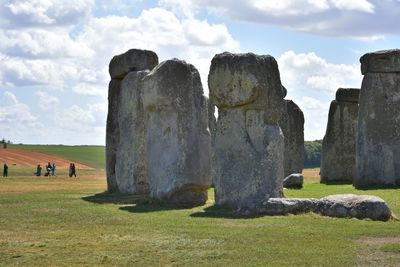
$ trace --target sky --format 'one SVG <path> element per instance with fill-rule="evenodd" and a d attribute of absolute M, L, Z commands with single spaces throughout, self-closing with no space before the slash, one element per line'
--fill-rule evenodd
<path fill-rule="evenodd" d="M 108 64 L 112 57 L 133 48 L 152 50 L 157 53 L 160 62 L 172 58 L 182 59 L 194 65 L 200 72 L 204 91 L 208 95 L 207 77 L 211 60 L 215 54 L 225 52 L 267 54 L 272 55 L 278 62 L 282 82 L 288 91 L 286 98 L 295 101 L 305 113 L 305 140 L 323 139 L 326 128 L 329 106 L 338 88 L 360 88 L 362 79 L 359 60 L 364 53 L 400 47 L 400 0 L 235 0 L 161 0 L 157 1 L 135 0 L 0 0 L 0 137 L 15 143 L 44 144 L 72 144 L 104 145 L 109 75 Z"/>

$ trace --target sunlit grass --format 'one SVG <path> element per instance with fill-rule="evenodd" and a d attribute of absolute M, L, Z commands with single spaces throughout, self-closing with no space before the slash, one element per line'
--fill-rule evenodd
<path fill-rule="evenodd" d="M 365 220 L 329 218 L 313 214 L 265 217 L 247 219 L 233 218 L 225 211 L 213 207 L 213 189 L 209 190 L 210 199 L 205 206 L 186 209 L 177 209 L 163 206 L 146 199 L 138 200 L 129 196 L 108 195 L 103 193 L 106 188 L 104 173 L 93 171 L 82 173 L 76 178 L 70 178 L 65 175 L 38 178 L 23 174 L 21 169 L 21 175 L 0 179 L 0 265 L 43 266 L 157 266 L 161 265 L 212 266 L 349 266 L 368 263 L 370 251 L 379 251 L 379 257 L 373 259 L 374 266 L 395 266 L 398 245 L 395 240 L 400 240 L 400 221 L 380 222 Z M 330 194 L 343 193 L 370 194 L 382 197 L 396 214 L 400 215 L 400 189 L 357 191 L 350 185 L 322 185 L 312 182 L 306 177 L 307 182 L 302 190 L 284 190 L 287 197 L 322 197 Z M 364 238 L 380 238 L 379 247 L 361 242 Z M 386 246 L 385 239 L 390 238 Z"/>

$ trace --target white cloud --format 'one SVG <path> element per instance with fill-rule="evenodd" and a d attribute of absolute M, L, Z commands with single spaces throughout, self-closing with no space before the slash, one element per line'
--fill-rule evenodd
<path fill-rule="evenodd" d="M 88 16 L 94 3 L 94 0 L 59 0 L 55 1 L 47 0 L 0 0 L 1 7 L 0 14 L 8 20 L 7 27 L 30 27 L 39 25 L 43 26 L 74 25 L 76 24 Z"/>
<path fill-rule="evenodd" d="M 18 140 L 22 140 L 28 136 L 38 136 L 42 133 L 43 125 L 38 119 L 37 117 L 32 114 L 29 107 L 25 104 L 19 101 L 15 95 L 9 91 L 5 91 L 0 97 L 0 131 L 3 135 L 8 134 L 7 139 L 10 139 L 12 141 Z"/>
<path fill-rule="evenodd" d="M 326 129 L 327 122 L 330 103 L 330 101 L 322 101 L 318 99 L 312 97 L 306 96 L 302 96 L 304 97 L 299 98 L 296 102 L 302 110 L 304 114 L 305 120 L 305 125 L 304 130 L 305 140 L 315 140 L 322 139 L 325 133 Z"/>
<path fill-rule="evenodd" d="M 44 91 L 38 91 L 34 94 L 39 97 L 39 101 L 38 102 L 40 109 L 46 111 L 50 109 L 53 109 L 57 107 L 59 103 L 59 99 L 55 96 L 48 93 Z"/>
<path fill-rule="evenodd" d="M 359 65 L 333 64 L 318 56 L 314 52 L 297 54 L 293 51 L 287 51 L 281 55 L 278 59 L 279 66 L 282 80 L 289 90 L 292 88 L 306 90 L 312 90 L 329 93 L 335 92 L 340 87 L 356 87 L 360 86 L 362 77 L 360 72 Z"/>
<path fill-rule="evenodd" d="M 106 99 L 107 97 L 108 92 L 106 87 L 103 86 L 105 85 L 99 85 L 84 83 L 80 83 L 73 87 L 72 86 L 72 91 L 79 95 L 87 96 L 91 96 L 100 97 Z"/>
<path fill-rule="evenodd" d="M 358 65 L 334 64 L 320 57 L 314 52 L 297 54 L 293 51 L 287 51 L 278 58 L 278 62 L 282 81 L 288 91 L 287 99 L 293 99 L 303 111 L 305 118 L 305 139 L 308 140 L 322 139 L 325 133 L 330 103 L 334 99 L 337 89 L 349 87 L 356 88 L 361 86 L 362 76 Z"/>
<path fill-rule="evenodd" d="M 236 20 L 279 26 L 290 30 L 330 36 L 340 36 L 364 38 L 389 34 L 399 33 L 398 20 L 400 16 L 400 2 L 392 0 L 354 0 L 350 1 L 344 0 L 267 0 L 245 1 L 216 0 L 190 0 L 186 1 L 174 0 L 162 0 L 161 2 L 164 6 L 169 7 L 174 10 L 181 10 L 181 14 L 195 13 L 205 9 L 219 17 L 224 16 Z M 184 1 L 184 5 L 179 3 Z"/>
<path fill-rule="evenodd" d="M 354 0 L 350 1 L 346 0 L 330 0 L 333 6 L 341 10 L 351 10 L 369 13 L 374 13 L 375 7 L 373 4 L 366 0 Z"/>

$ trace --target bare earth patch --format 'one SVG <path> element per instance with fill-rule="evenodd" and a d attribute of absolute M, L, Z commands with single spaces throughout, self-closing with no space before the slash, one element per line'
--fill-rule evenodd
<path fill-rule="evenodd" d="M 382 246 L 390 244 L 400 244 L 400 236 L 395 236 L 391 237 L 364 237 L 357 241 L 363 245 L 357 256 L 357 266 L 386 266 L 391 267 L 400 266 L 400 253 L 390 252 L 386 252 L 382 250 Z"/>
<path fill-rule="evenodd" d="M 72 161 L 55 156 L 42 153 L 25 150 L 21 150 L 12 148 L 5 149 L 0 149 L 0 163 L 7 163 L 9 166 L 14 165 L 12 166 L 30 167 L 34 168 L 40 163 L 43 168 L 48 162 L 52 163 L 55 162 L 58 169 L 67 169 Z M 75 163 L 76 168 L 86 170 L 92 170 L 95 168 L 79 163 Z"/>

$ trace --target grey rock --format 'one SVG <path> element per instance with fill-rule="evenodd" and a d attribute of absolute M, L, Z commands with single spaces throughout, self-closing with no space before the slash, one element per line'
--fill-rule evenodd
<path fill-rule="evenodd" d="M 291 188 L 298 189 L 303 187 L 304 179 L 303 175 L 300 173 L 295 173 L 297 174 L 292 174 L 286 177 L 283 181 L 283 187 L 286 188 Z"/>
<path fill-rule="evenodd" d="M 361 70 L 362 74 L 371 73 L 400 73 L 400 49 L 393 49 L 391 50 L 385 50 L 368 53 L 364 55 L 360 58 L 361 66 Z"/>
<path fill-rule="evenodd" d="M 207 199 L 207 189 L 211 186 L 210 163 L 210 151 L 211 143 L 208 128 L 207 101 L 203 95 L 203 91 L 198 71 L 191 65 L 176 59 L 163 62 L 151 71 L 144 79 L 143 99 L 146 116 L 146 154 L 150 184 L 150 196 L 165 203 L 188 205 L 204 204 Z"/>
<path fill-rule="evenodd" d="M 310 198 L 269 198 L 259 209 L 260 213 L 268 215 L 279 215 L 294 214 L 305 213 L 314 211 L 318 203 L 318 199 Z"/>
<path fill-rule="evenodd" d="M 215 56 L 212 61 L 209 76 L 210 102 L 217 106 L 219 111 L 213 144 L 213 162 L 216 204 L 228 208 L 254 211 L 258 206 L 269 198 L 282 196 L 283 164 L 283 154 L 284 144 L 283 135 L 278 123 L 284 106 L 282 85 L 281 85 L 277 63 L 271 56 L 259 56 L 252 54 L 237 54 L 223 53 Z"/>
<path fill-rule="evenodd" d="M 360 89 L 356 88 L 339 88 L 336 93 L 336 101 L 341 102 L 349 102 L 358 103 L 359 99 Z"/>
<path fill-rule="evenodd" d="M 119 126 L 118 115 L 121 87 L 121 81 L 119 80 L 112 79 L 109 84 L 108 99 L 108 111 L 106 129 L 106 166 L 107 188 L 109 192 L 114 193 L 119 192 L 116 179 L 115 172 L 117 146 L 119 142 Z"/>
<path fill-rule="evenodd" d="M 335 100 L 331 102 L 326 133 L 323 140 L 322 147 L 322 152 L 320 176 L 322 183 L 328 183 L 343 182 L 352 183 L 356 174 L 356 142 L 357 128 L 358 106 L 357 102 L 354 102 L 356 94 L 361 90 L 353 89 L 339 89 L 337 93 L 337 99 Z M 348 99 L 351 101 L 339 101 L 338 99 Z"/>
<path fill-rule="evenodd" d="M 119 141 L 116 147 L 116 153 L 115 174 L 119 192 L 123 193 L 140 194 L 149 194 L 149 185 L 146 160 L 145 155 L 145 120 L 142 97 L 143 91 L 143 87 L 142 80 L 149 71 L 140 71 L 138 72 L 131 72 L 121 81 L 120 96 L 118 107 Z"/>
<path fill-rule="evenodd" d="M 279 120 L 283 110 L 283 106 L 282 101 L 284 97 L 284 91 L 280 80 L 280 76 L 276 60 L 272 56 L 266 55 L 256 55 L 252 53 L 242 54 L 234 54 L 227 52 L 215 55 L 212 60 L 208 80 L 210 91 L 210 101 L 220 109 L 239 107 L 246 105 L 245 109 L 250 109 L 265 110 L 268 116 L 265 118 L 266 122 L 274 124 Z"/>
<path fill-rule="evenodd" d="M 349 217 L 361 219 L 365 219 L 368 218 L 374 220 L 386 221 L 392 218 L 392 213 L 385 201 L 378 197 L 375 196 L 363 195 L 343 194 L 341 195 L 334 195 L 328 196 L 319 200 L 318 202 L 316 211 L 322 215 L 326 216 L 335 217 Z"/>
<path fill-rule="evenodd" d="M 131 49 L 124 53 L 113 57 L 109 65 L 109 72 L 112 79 L 123 79 L 129 72 L 133 71 L 152 70 L 158 63 L 158 59 L 157 54 L 151 51 L 145 50 L 135 49 Z"/>
<path fill-rule="evenodd" d="M 361 60 L 363 68 L 367 70 L 364 76 L 360 93 L 358 123 L 356 153 L 357 175 L 354 184 L 357 188 L 361 188 L 373 186 L 400 186 L 400 76 L 400 72 L 394 73 L 394 65 L 400 61 L 400 55 L 399 50 L 393 50 L 388 52 L 383 52 L 371 53 L 363 56 Z M 392 73 L 384 72 L 376 61 L 382 58 L 382 62 L 387 62 L 387 68 L 391 68 Z M 373 64 L 378 64 L 378 67 L 373 67 Z M 366 67 L 363 65 L 370 64 Z M 377 73 L 378 69 L 381 73 Z"/>
<path fill-rule="evenodd" d="M 304 165 L 304 117 L 303 113 L 299 107 L 291 100 L 285 100 L 284 105 L 284 111 L 280 119 L 279 124 L 282 130 L 285 139 L 284 143 L 285 147 L 284 152 L 284 175 L 285 177 L 291 174 L 296 173 L 301 173 L 303 169 Z"/>
<path fill-rule="evenodd" d="M 310 198 L 270 198 L 257 207 L 256 211 L 243 209 L 237 211 L 239 215 L 280 215 L 295 214 L 313 212 L 324 216 L 344 218 L 353 218 L 386 221 L 393 217 L 392 213 L 385 201 L 380 198 L 375 196 L 363 195 L 344 194 L 342 195 L 332 195 L 320 199 Z"/>

